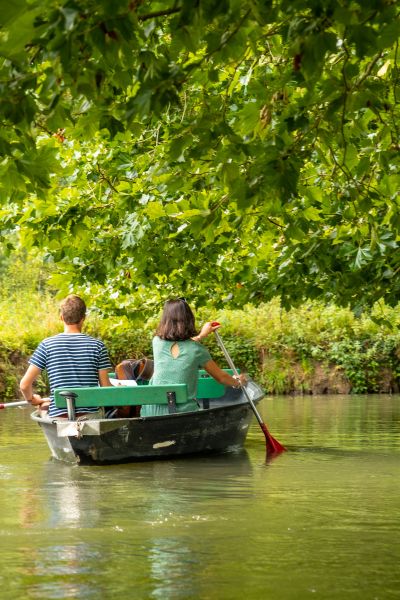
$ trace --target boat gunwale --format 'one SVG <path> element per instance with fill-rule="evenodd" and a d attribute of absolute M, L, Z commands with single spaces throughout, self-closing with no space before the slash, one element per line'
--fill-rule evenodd
<path fill-rule="evenodd" d="M 38 415 L 38 410 L 33 411 L 30 415 L 31 419 L 39 423 L 53 424 L 66 422 L 85 422 L 89 421 L 98 422 L 121 422 L 121 424 L 127 422 L 153 422 L 159 420 L 174 420 L 177 418 L 182 418 L 195 415 L 212 413 L 248 404 L 248 402 L 245 398 L 242 400 L 234 402 L 230 401 L 225 404 L 220 404 L 217 406 L 206 408 L 201 408 L 195 411 L 191 411 L 177 412 L 168 414 L 147 416 L 114 418 L 88 419 L 77 419 L 70 421 L 69 419 L 57 417 L 51 418 Z M 252 401 L 256 404 L 263 398 L 261 397 Z M 220 402 L 220 398 L 215 400 Z"/>

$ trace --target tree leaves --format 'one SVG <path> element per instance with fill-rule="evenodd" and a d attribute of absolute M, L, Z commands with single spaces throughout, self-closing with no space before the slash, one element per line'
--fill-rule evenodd
<path fill-rule="evenodd" d="M 316 296 L 359 305 L 384 297 L 391 304 L 399 300 L 397 244 L 400 237 L 399 203 L 399 97 L 398 59 L 399 9 L 395 4 L 370 1 L 343 6 L 331 1 L 314 0 L 267 2 L 261 0 L 194 3 L 182 1 L 168 7 L 162 2 L 118 2 L 85 0 L 77 4 L 17 0 L 2 12 L 0 38 L 0 113 L 0 178 L 2 231 L 19 231 L 22 243 L 41 246 L 56 262 L 67 283 L 93 289 L 116 301 L 119 308 L 171 294 L 193 294 L 199 302 L 214 301 L 236 304 L 282 295 L 285 306 Z"/>

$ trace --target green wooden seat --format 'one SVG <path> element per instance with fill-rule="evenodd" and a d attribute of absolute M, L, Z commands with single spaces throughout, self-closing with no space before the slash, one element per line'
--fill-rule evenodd
<path fill-rule="evenodd" d="M 176 405 L 188 403 L 187 384 L 172 384 L 170 385 L 139 385 L 130 387 L 124 386 L 99 387 L 61 388 L 55 389 L 55 404 L 58 409 L 67 409 L 70 419 L 74 418 L 75 412 L 82 408 L 130 406 L 155 405 L 167 405 L 170 413 L 176 412 Z M 226 387 L 210 377 L 206 371 L 199 370 L 197 399 L 210 399 L 223 397 Z M 232 370 L 226 370 L 231 374 Z"/>
<path fill-rule="evenodd" d="M 215 398 L 219 398 L 223 396 L 225 392 L 225 386 L 221 384 L 215 380 L 204 370 L 199 370 L 197 392 L 197 399 Z M 148 385 L 148 381 L 140 381 L 138 385 L 144 386 Z M 233 371 L 230 369 L 223 369 L 227 372 L 232 375 Z M 109 377 L 116 378 L 115 373 L 109 373 Z M 139 401 L 138 404 L 142 404 Z"/>
<path fill-rule="evenodd" d="M 208 373 L 208 372 L 202 369 L 198 370 L 199 378 L 211 378 L 211 377 Z M 231 375 L 235 374 L 233 373 L 235 372 L 231 369 L 226 368 L 221 370 Z M 239 373 L 241 372 L 240 369 L 237 369 L 238 374 Z"/>
<path fill-rule="evenodd" d="M 101 387 L 59 388 L 55 390 L 55 404 L 57 408 L 63 409 L 67 409 L 70 418 L 74 418 L 74 412 L 80 408 L 99 407 L 133 406 L 140 405 L 157 404 L 168 405 L 169 412 L 176 412 L 176 404 L 184 404 L 188 402 L 187 388 L 187 384 L 172 384 L 174 385 L 118 387 Z M 67 392 L 70 392 L 69 399 Z"/>
<path fill-rule="evenodd" d="M 204 370 L 199 370 L 197 394 L 197 399 L 209 399 L 218 398 L 223 396 L 225 392 L 225 386 L 214 379 Z M 233 371 L 230 369 L 223 369 L 223 370 L 233 376 Z"/>
<path fill-rule="evenodd" d="M 225 391 L 225 386 L 221 384 L 211 377 L 210 376 L 204 377 L 199 376 L 198 380 L 197 389 L 197 399 L 218 398 L 224 395 Z"/>

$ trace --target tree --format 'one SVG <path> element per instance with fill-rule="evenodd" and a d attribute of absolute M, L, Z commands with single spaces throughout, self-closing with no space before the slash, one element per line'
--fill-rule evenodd
<path fill-rule="evenodd" d="M 78 284 L 92 294 L 100 294 L 121 311 L 157 302 L 168 294 L 196 296 L 198 303 L 226 301 L 233 305 L 281 296 L 285 306 L 318 297 L 361 308 L 381 298 L 393 306 L 400 299 L 399 210 L 399 9 L 395 1 L 264 0 L 177 0 L 166 9 L 166 2 L 91 0 L 61 2 L 16 0 L 0 17 L 1 93 L 0 171 L 3 205 L 1 215 L 4 242 L 17 227 L 22 245 L 40 246 L 61 270 L 57 285 Z"/>

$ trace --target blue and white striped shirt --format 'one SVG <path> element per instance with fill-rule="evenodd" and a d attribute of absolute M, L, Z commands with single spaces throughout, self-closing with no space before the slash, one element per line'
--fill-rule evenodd
<path fill-rule="evenodd" d="M 46 370 L 49 382 L 51 402 L 49 409 L 49 417 L 65 416 L 65 409 L 59 409 L 55 407 L 54 398 L 54 389 L 64 387 L 97 387 L 99 383 L 99 370 L 111 369 L 111 363 L 105 345 L 101 341 L 82 333 L 62 333 L 43 340 L 39 345 L 28 362 L 42 370 Z M 80 408 L 80 412 L 96 412 L 97 408 Z"/>

